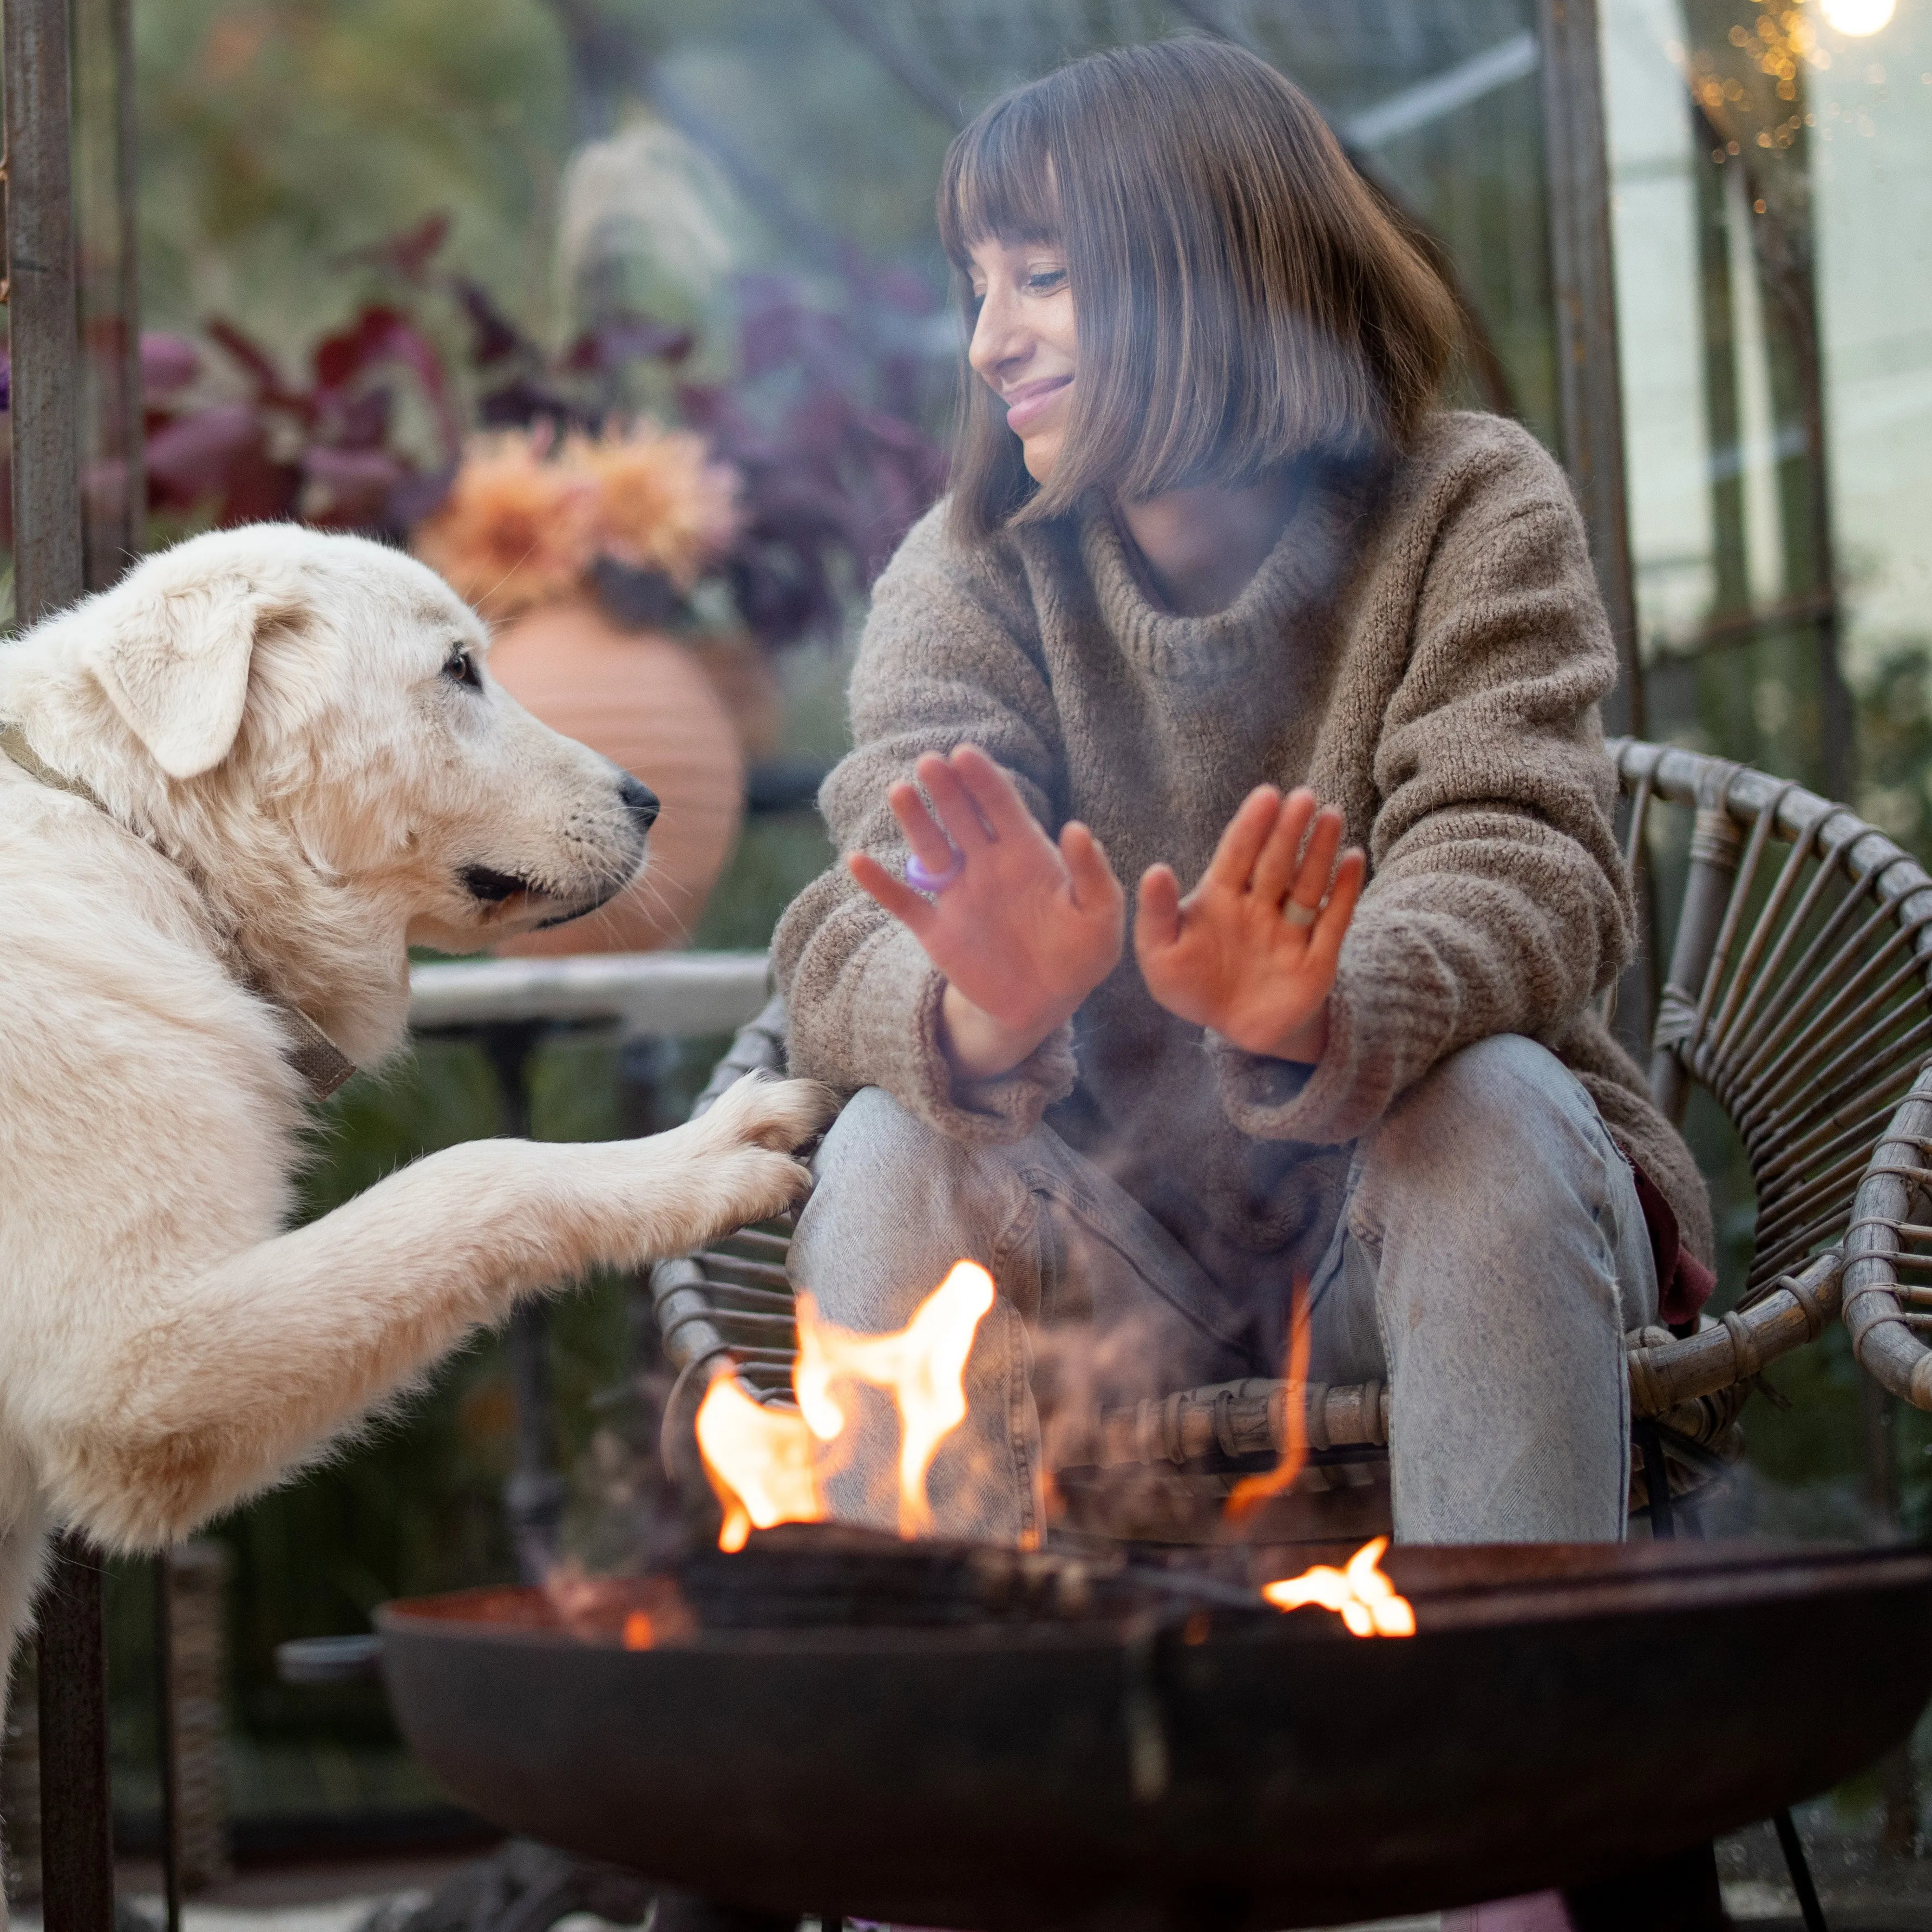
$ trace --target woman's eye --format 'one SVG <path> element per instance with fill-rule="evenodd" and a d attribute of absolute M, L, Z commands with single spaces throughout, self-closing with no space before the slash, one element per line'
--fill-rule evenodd
<path fill-rule="evenodd" d="M 444 665 L 442 674 L 456 683 L 478 692 L 483 689 L 479 668 L 475 658 L 466 650 L 452 653 Z"/>
<path fill-rule="evenodd" d="M 1063 267 L 1034 271 L 1029 274 L 1024 285 L 1030 293 L 1046 294 L 1056 292 L 1066 282 L 1066 272 Z"/>

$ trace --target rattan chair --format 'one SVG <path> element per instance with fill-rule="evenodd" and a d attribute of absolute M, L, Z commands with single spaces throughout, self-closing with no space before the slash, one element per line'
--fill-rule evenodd
<path fill-rule="evenodd" d="M 1649 1328 L 1627 1338 L 1634 1436 L 1631 1506 L 1667 1534 L 1672 1502 L 1709 1484 L 1738 1453 L 1738 1412 L 1770 1363 L 1816 1338 L 1838 1312 L 1849 1234 L 1849 1322 L 1858 1358 L 1891 1390 L 1932 1409 L 1932 1354 L 1917 1336 L 1932 1317 L 1932 878 L 1894 842 L 1844 807 L 1744 766 L 1676 748 L 1625 740 L 1612 746 L 1624 794 L 1627 855 L 1648 898 L 1675 881 L 1676 918 L 1660 922 L 1649 957 L 1670 960 L 1657 1004 L 1649 1075 L 1653 1098 L 1676 1122 L 1700 1088 L 1730 1123 L 1756 1206 L 1752 1252 L 1735 1305 L 1688 1336 Z M 695 1388 L 727 1361 L 760 1400 L 787 1400 L 796 1336 L 784 1267 L 790 1226 L 774 1222 L 654 1268 L 650 1286 L 667 1354 Z M 1234 1472 L 1268 1465 L 1288 1440 L 1288 1384 L 1260 1378 L 1172 1395 L 1092 1418 L 1080 1438 L 1092 1468 L 1158 1469 L 1225 1490 Z M 1304 1390 L 1310 1460 L 1302 1488 L 1373 1508 L 1385 1501 L 1388 1395 L 1375 1383 Z M 698 1105 L 750 1067 L 784 1068 L 784 1012 L 776 1000 L 739 1036 Z M 1310 1532 L 1326 1538 L 1369 1526 L 1339 1521 L 1331 1505 Z"/>
<path fill-rule="evenodd" d="M 1906 1099 L 1896 1112 L 1858 1187 L 1845 1246 L 1843 1306 L 1856 1357 L 1884 1388 L 1921 1409 L 1932 1408 L 1932 1352 L 1918 1336 L 1932 1324 L 1932 1226 L 1927 1225 L 1932 1196 L 1932 1066 L 1922 1066 Z"/>

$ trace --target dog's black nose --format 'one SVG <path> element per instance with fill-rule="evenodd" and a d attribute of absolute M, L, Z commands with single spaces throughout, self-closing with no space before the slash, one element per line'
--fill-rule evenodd
<path fill-rule="evenodd" d="M 635 778 L 626 773 L 621 779 L 619 789 L 622 802 L 640 831 L 648 831 L 659 815 L 661 806 L 658 796 Z"/>

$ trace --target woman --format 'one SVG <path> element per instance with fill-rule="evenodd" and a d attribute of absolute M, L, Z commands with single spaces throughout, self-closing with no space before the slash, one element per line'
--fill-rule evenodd
<path fill-rule="evenodd" d="M 1041 1528 L 1046 1384 L 1108 1402 L 1280 1369 L 1294 1281 L 1307 1281 L 1313 1379 L 1388 1383 L 1396 1532 L 1420 1541 L 1618 1538 L 1629 1456 L 1624 1332 L 1690 1316 L 1708 1284 L 1709 1210 L 1694 1164 L 1592 1009 L 1630 954 L 1633 910 L 1609 817 L 1614 790 L 1597 710 L 1616 668 L 1575 506 L 1559 470 L 1514 424 L 1434 408 L 1454 321 L 1442 286 L 1364 191 L 1309 102 L 1261 61 L 1224 44 L 1190 39 L 1096 55 L 996 100 L 952 145 L 938 199 L 941 236 L 960 277 L 970 340 L 950 499 L 915 528 L 880 581 L 850 691 L 855 749 L 827 781 L 822 805 L 847 860 L 800 896 L 776 938 L 796 1068 L 854 1095 L 826 1142 L 793 1251 L 793 1274 L 830 1318 L 866 1330 L 898 1327 L 959 1255 L 988 1265 L 1001 1290 L 970 1361 L 968 1418 L 933 1472 L 940 1528 L 1026 1540 Z M 826 1483 L 837 1514 L 890 1522 L 892 1417 L 872 1403 Z M 1138 880 L 1131 946 L 1120 877 Z"/>

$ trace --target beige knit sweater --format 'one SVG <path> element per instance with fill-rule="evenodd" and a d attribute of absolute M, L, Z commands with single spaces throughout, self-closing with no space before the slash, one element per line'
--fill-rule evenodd
<path fill-rule="evenodd" d="M 1263 1274 L 1311 1263 L 1334 1227 L 1350 1142 L 1443 1056 L 1487 1035 L 1515 1031 L 1546 1043 L 1582 1078 L 1613 1132 L 1671 1201 L 1692 1253 L 1712 1256 L 1709 1204 L 1688 1150 L 1647 1102 L 1640 1075 L 1588 1006 L 1630 955 L 1633 908 L 1609 817 L 1615 791 L 1597 708 L 1617 670 L 1576 508 L 1561 470 L 1523 429 L 1480 414 L 1440 414 L 1380 488 L 1310 489 L 1262 568 L 1230 608 L 1209 617 L 1175 616 L 1150 602 L 1106 513 L 1018 530 L 972 552 L 951 543 L 937 510 L 912 531 L 880 581 L 850 688 L 854 751 L 827 779 L 820 804 L 842 852 L 863 848 L 896 869 L 907 856 L 886 797 L 922 753 L 975 741 L 1012 772 L 1045 826 L 1079 817 L 1097 833 L 1130 893 L 1144 866 L 1165 860 L 1191 885 L 1239 802 L 1256 783 L 1310 784 L 1370 854 L 1370 880 L 1342 952 L 1324 1057 L 1312 1072 L 1243 1053 L 1155 1006 L 1131 952 L 1066 1028 L 1005 1077 L 956 1081 L 938 1041 L 941 980 L 912 937 L 834 868 L 798 896 L 778 928 L 775 959 L 789 1004 L 793 1067 L 847 1091 L 874 1084 L 946 1133 L 982 1143 L 1017 1140 L 1042 1118 L 1111 1170 L 1235 1296 Z"/>

